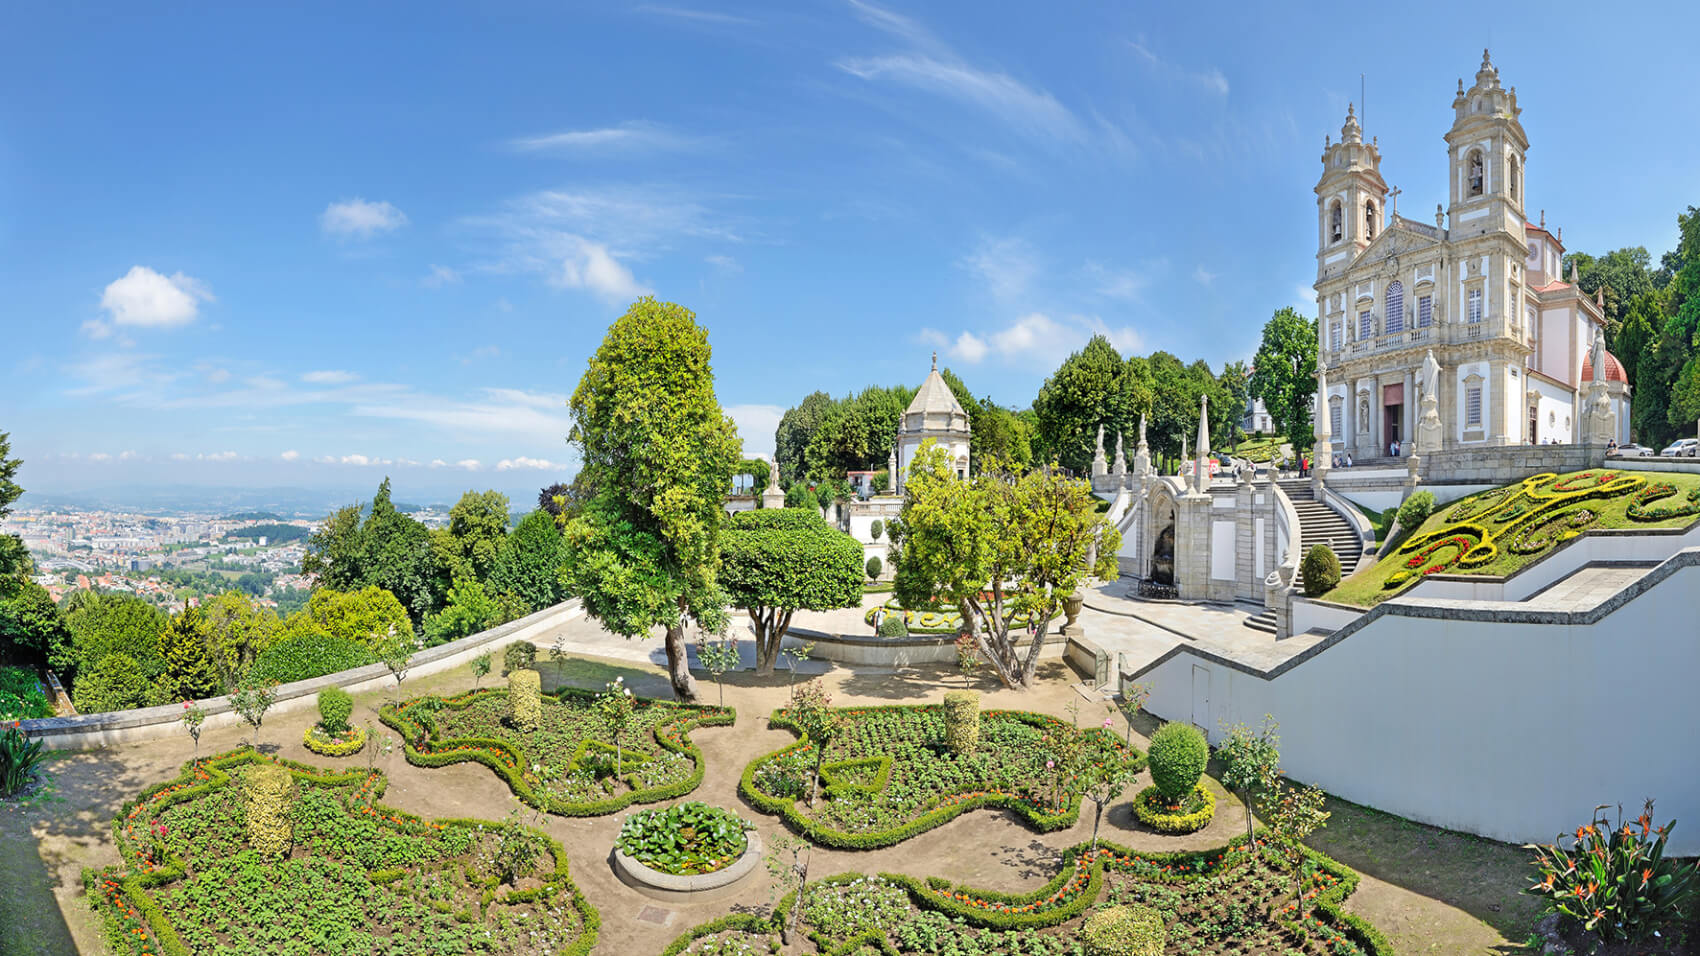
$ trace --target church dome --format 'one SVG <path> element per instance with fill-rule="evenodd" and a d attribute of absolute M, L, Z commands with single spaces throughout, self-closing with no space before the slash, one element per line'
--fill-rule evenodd
<path fill-rule="evenodd" d="M 1626 373 L 1618 359 L 1608 351 L 1604 353 L 1606 369 L 1604 378 L 1608 382 L 1619 382 L 1627 385 L 1628 381 Z M 1581 382 L 1585 385 L 1593 381 L 1594 376 L 1591 355 L 1585 353 L 1581 373 Z"/>

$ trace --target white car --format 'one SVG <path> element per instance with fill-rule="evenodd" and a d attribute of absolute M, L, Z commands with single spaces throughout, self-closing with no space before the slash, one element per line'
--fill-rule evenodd
<path fill-rule="evenodd" d="M 1700 439 L 1692 438 L 1678 439 L 1660 453 L 1662 457 L 1693 457 L 1700 456 Z"/>
<path fill-rule="evenodd" d="M 1652 448 L 1635 443 L 1627 443 L 1617 447 L 1612 453 L 1614 457 L 1652 457 L 1655 453 Z"/>

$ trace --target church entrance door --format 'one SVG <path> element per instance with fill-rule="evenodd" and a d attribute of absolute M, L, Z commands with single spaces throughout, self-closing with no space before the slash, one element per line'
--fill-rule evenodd
<path fill-rule="evenodd" d="M 1403 384 L 1383 385 L 1383 451 L 1389 451 L 1393 442 L 1403 442 L 1404 437 L 1401 433 L 1401 424 L 1403 416 Z"/>

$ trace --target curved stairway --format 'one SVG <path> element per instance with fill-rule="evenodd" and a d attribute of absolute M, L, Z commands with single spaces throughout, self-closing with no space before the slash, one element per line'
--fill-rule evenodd
<path fill-rule="evenodd" d="M 1363 553 L 1362 540 L 1350 522 L 1327 505 L 1312 498 L 1310 479 L 1282 479 L 1278 483 L 1293 505 L 1299 520 L 1301 567 L 1295 573 L 1294 588 L 1302 593 L 1302 556 L 1317 544 L 1327 544 L 1338 558 L 1343 577 L 1353 573 Z M 1277 633 L 1275 614 L 1272 609 L 1266 609 L 1245 622 L 1247 627 L 1273 634 Z"/>

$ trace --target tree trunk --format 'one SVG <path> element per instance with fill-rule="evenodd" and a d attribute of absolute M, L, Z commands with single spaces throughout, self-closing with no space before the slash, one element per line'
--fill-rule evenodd
<path fill-rule="evenodd" d="M 1255 841 L 1254 822 L 1252 812 L 1252 794 L 1250 788 L 1246 788 L 1242 792 L 1247 820 L 1248 837 L 1247 848 L 1249 852 L 1255 853 Z"/>
<path fill-rule="evenodd" d="M 812 808 L 818 795 L 821 767 L 824 760 L 824 745 L 815 744 L 817 755 L 811 781 L 811 788 L 807 806 Z"/>
<path fill-rule="evenodd" d="M 665 641 L 668 665 L 672 688 L 677 699 L 687 702 L 696 702 L 698 698 L 697 685 L 689 670 L 683 625 L 673 624 L 667 627 Z"/>
<path fill-rule="evenodd" d="M 772 676 L 782 644 L 794 611 L 772 608 L 759 612 L 753 609 L 746 610 L 752 621 L 756 637 L 756 676 Z"/>
<path fill-rule="evenodd" d="M 1091 849 L 1095 851 L 1104 809 L 1104 801 L 1098 800 L 1094 797 L 1096 806 L 1093 833 L 1091 841 Z"/>
<path fill-rule="evenodd" d="M 1019 680 L 1020 686 L 1024 689 L 1031 688 L 1035 678 L 1037 666 L 1049 624 L 1055 615 L 1054 601 L 1053 606 L 1047 609 L 1046 614 L 1040 621 L 1032 643 L 1022 664 Z"/>

